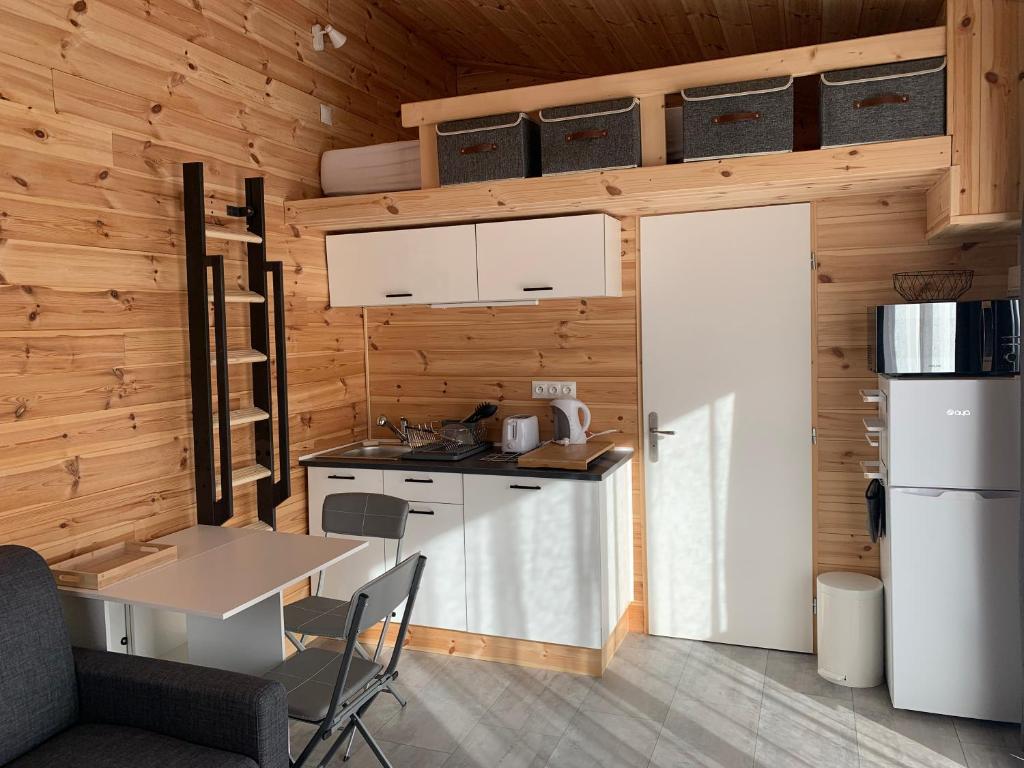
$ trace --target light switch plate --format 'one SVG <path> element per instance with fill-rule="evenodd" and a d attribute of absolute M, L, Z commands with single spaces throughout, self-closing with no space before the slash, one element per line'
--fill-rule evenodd
<path fill-rule="evenodd" d="M 541 399 L 576 398 L 576 381 L 544 381 L 534 380 L 532 383 L 532 399 Z"/>
<path fill-rule="evenodd" d="M 329 125 L 333 125 L 333 109 L 330 105 L 320 104 L 320 121 L 324 124 Z"/>

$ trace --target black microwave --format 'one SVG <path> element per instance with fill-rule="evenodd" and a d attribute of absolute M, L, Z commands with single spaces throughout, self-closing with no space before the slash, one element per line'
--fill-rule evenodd
<path fill-rule="evenodd" d="M 967 376 L 1012 375 L 1020 372 L 1020 323 L 1019 300 L 1015 298 L 978 301 L 913 303 L 875 306 L 870 313 L 868 365 L 875 373 L 896 376 Z"/>

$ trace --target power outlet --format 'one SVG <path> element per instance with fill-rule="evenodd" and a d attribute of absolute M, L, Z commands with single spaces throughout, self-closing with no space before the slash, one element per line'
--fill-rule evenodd
<path fill-rule="evenodd" d="M 320 121 L 324 124 L 329 126 L 333 124 L 333 109 L 330 105 L 320 104 Z"/>
<path fill-rule="evenodd" d="M 535 381 L 532 382 L 532 399 L 541 399 L 576 398 L 576 381 Z"/>

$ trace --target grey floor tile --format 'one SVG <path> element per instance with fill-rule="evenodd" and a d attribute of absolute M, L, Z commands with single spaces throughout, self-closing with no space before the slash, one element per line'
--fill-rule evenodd
<path fill-rule="evenodd" d="M 385 755 L 395 768 L 441 768 L 450 757 L 448 753 L 435 751 L 379 740 L 377 741 Z M 338 753 L 329 765 L 334 768 L 380 768 L 379 762 L 365 743 L 361 743 L 357 736 L 358 749 L 354 750 L 351 759 L 347 762 L 342 760 L 342 751 Z"/>
<path fill-rule="evenodd" d="M 636 717 L 643 717 L 660 722 L 664 720 L 675 692 L 677 675 L 671 671 L 667 678 L 645 665 L 638 665 L 625 655 L 617 655 L 610 663 L 601 678 L 596 680 L 581 705 L 582 709 Z"/>
<path fill-rule="evenodd" d="M 837 685 L 821 677 L 817 671 L 817 657 L 811 654 L 795 653 L 780 651 L 769 651 L 765 672 L 770 684 L 772 680 L 784 689 L 813 696 L 837 698 L 848 702 L 852 701 L 852 690 L 848 687 Z"/>
<path fill-rule="evenodd" d="M 486 709 L 493 705 L 512 680 L 522 675 L 521 669 L 511 665 L 466 658 L 452 657 L 444 668 L 444 673 L 435 677 L 428 688 L 432 691 L 462 699 L 471 699 Z"/>
<path fill-rule="evenodd" d="M 660 725 L 654 721 L 599 712 L 580 710 L 573 719 L 554 751 L 548 763 L 548 768 L 647 768 L 660 732 Z"/>
<path fill-rule="evenodd" d="M 1019 748 L 1021 741 L 1021 730 L 1019 725 L 1015 724 L 983 721 L 964 718 L 954 718 L 954 724 L 960 739 L 964 744 L 968 743 L 995 746 L 1003 746 L 1013 749 Z"/>
<path fill-rule="evenodd" d="M 851 704 L 835 698 L 814 696 L 776 688 L 769 682 L 766 686 L 758 729 L 754 764 L 759 768 L 856 768 L 859 763 L 854 713 Z"/>
<path fill-rule="evenodd" d="M 895 768 L 953 768 L 967 764 L 951 717 L 893 709 L 886 686 L 882 685 L 873 689 L 853 689 L 859 750 L 862 768 L 879 768 L 891 766 Z"/>
<path fill-rule="evenodd" d="M 749 768 L 753 761 L 760 702 L 753 707 L 742 701 L 732 705 L 723 699 L 713 702 L 691 698 L 680 690 L 674 699 L 652 757 L 651 768 L 694 768 L 706 766 L 718 768 Z"/>
<path fill-rule="evenodd" d="M 544 689 L 534 701 L 532 710 L 522 728 L 530 732 L 561 736 L 565 731 L 579 709 L 594 683 L 596 679 L 586 676 L 563 673 L 552 673 L 545 678 L 546 684 Z"/>
<path fill-rule="evenodd" d="M 408 688 L 425 688 L 444 670 L 450 660 L 449 656 L 445 655 L 405 649 L 399 659 L 399 675 L 398 686 Z M 390 649 L 385 649 L 383 655 L 385 665 L 390 658 Z"/>
<path fill-rule="evenodd" d="M 445 765 L 445 768 L 544 768 L 557 744 L 560 737 L 513 730 L 481 722 L 467 735 Z"/>
<path fill-rule="evenodd" d="M 678 682 L 695 642 L 681 639 L 629 633 L 614 656 L 613 660 L 621 660 L 640 670 L 658 675 L 664 680 L 674 685 Z"/>
<path fill-rule="evenodd" d="M 720 709 L 727 708 L 730 713 L 748 728 L 756 728 L 766 679 L 763 673 L 766 653 L 758 661 L 756 656 L 730 651 L 725 654 L 695 650 L 688 662 L 677 689 L 677 697 L 682 696 L 701 701 Z"/>
<path fill-rule="evenodd" d="M 1022 754 L 1019 749 L 1013 749 L 1003 746 L 972 744 L 963 744 L 969 768 L 1020 768 L 1024 763 L 1020 758 Z"/>
<path fill-rule="evenodd" d="M 758 674 L 765 674 L 769 651 L 767 649 L 717 643 L 694 643 L 689 658 L 691 663 L 695 660 L 702 660 L 708 664 L 719 664 L 726 663 L 732 666 L 744 667 L 750 672 Z"/>
<path fill-rule="evenodd" d="M 535 673 L 535 670 L 526 670 L 527 674 L 514 675 L 483 717 L 482 722 L 494 726 L 506 728 L 516 731 L 521 730 L 534 712 L 538 699 L 546 688 L 543 676 Z"/>
<path fill-rule="evenodd" d="M 413 689 L 407 691 L 408 705 L 373 734 L 381 739 L 419 748 L 451 753 L 481 718 L 487 709 L 472 697 L 456 698 L 431 688 L 425 690 Z"/>

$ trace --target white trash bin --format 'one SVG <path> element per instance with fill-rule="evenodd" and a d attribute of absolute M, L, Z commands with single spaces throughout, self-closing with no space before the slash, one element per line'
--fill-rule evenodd
<path fill-rule="evenodd" d="M 848 572 L 831 572 L 820 575 L 817 580 L 817 627 L 818 671 L 821 676 L 834 683 L 848 687 L 865 688 L 880 685 L 884 679 L 884 627 L 883 586 L 879 579 L 864 574 Z"/>

